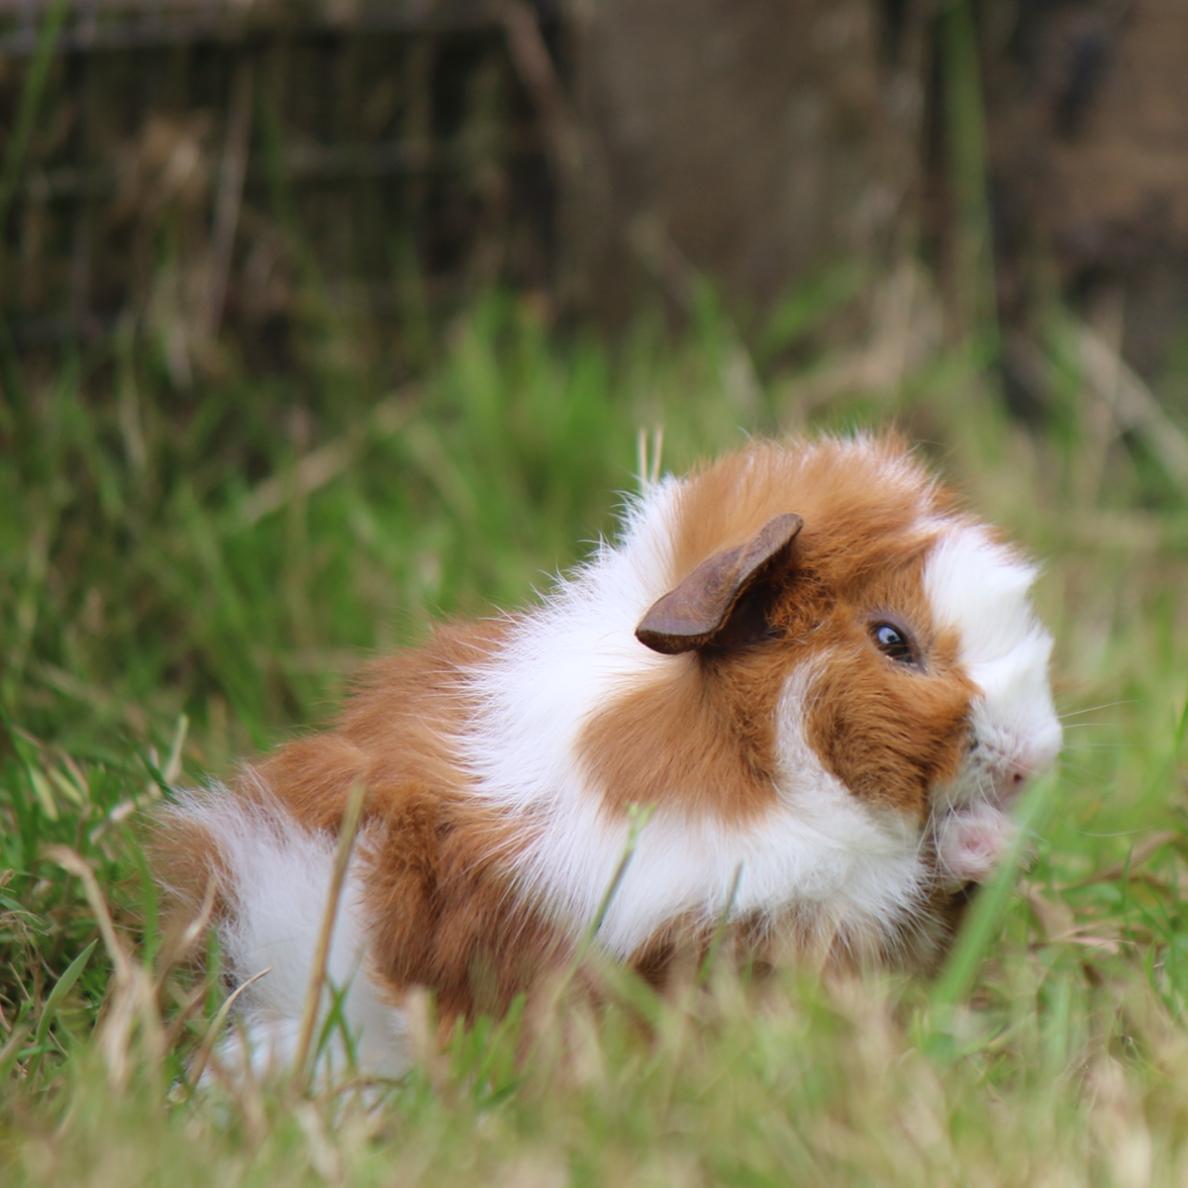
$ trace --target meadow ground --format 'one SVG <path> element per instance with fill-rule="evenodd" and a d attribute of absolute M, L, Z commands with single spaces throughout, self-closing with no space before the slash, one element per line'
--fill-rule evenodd
<path fill-rule="evenodd" d="M 974 347 L 938 349 L 889 373 L 823 357 L 755 361 L 712 316 L 678 345 L 646 333 L 613 354 L 579 339 L 558 343 L 524 310 L 494 302 L 459 320 L 416 382 L 379 395 L 332 350 L 298 388 L 236 371 L 188 390 L 173 385 L 153 343 L 131 348 L 100 374 L 78 359 L 38 381 L 6 357 L 0 440 L 0 1178 L 5 1185 L 256 1184 L 911 1184 L 1188 1184 L 1188 821 L 1188 512 L 1181 432 L 1133 393 L 1123 402 L 1057 326 L 1048 357 L 1052 403 L 1029 427 L 1006 414 Z M 606 1010 L 565 1008 L 535 1025 L 527 1059 L 518 1018 L 476 1024 L 439 1050 L 420 1027 L 416 1069 L 367 1110 L 345 1089 L 300 1094 L 284 1084 L 189 1096 L 183 1072 L 218 1014 L 222 993 L 171 967 L 138 840 L 137 814 L 173 781 L 195 781 L 330 714 L 348 673 L 367 655 L 420 637 L 433 617 L 520 604 L 613 522 L 617 492 L 633 487 L 640 431 L 664 426 L 664 464 L 673 469 L 757 432 L 878 425 L 894 420 L 973 501 L 1045 561 L 1037 598 L 1056 636 L 1056 693 L 1069 730 L 1063 764 L 1028 803 L 1036 860 L 983 893 L 947 969 L 932 984 L 891 975 L 823 986 L 801 970 L 753 987 L 724 967 L 666 1002 L 621 979 Z"/>

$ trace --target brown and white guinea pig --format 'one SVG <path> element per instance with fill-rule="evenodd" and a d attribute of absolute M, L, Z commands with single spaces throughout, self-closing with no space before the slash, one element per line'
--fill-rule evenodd
<path fill-rule="evenodd" d="M 213 879 L 224 968 L 237 983 L 270 968 L 243 996 L 240 1029 L 257 1063 L 291 1056 L 327 895 L 335 840 L 352 787 L 365 787 L 363 820 L 329 954 L 328 981 L 342 990 L 360 1064 L 377 1073 L 396 1073 L 407 1063 L 402 996 L 412 987 L 429 987 L 445 1020 L 500 1007 L 568 960 L 592 927 L 629 843 L 632 804 L 652 808 L 596 934 L 600 949 L 659 981 L 677 949 L 702 946 L 725 921 L 756 945 L 929 965 L 943 951 L 961 890 L 988 877 L 1013 832 L 1008 808 L 1029 776 L 1053 762 L 1062 738 L 1046 675 L 1051 641 L 1028 604 L 1035 568 L 969 513 L 893 437 L 756 442 L 684 477 L 656 481 L 629 506 L 617 544 L 607 543 L 533 608 L 485 622 L 440 627 L 428 643 L 371 666 L 333 729 L 291 742 L 223 784 L 180 793 L 156 820 L 155 869 L 180 910 L 194 911 Z"/>

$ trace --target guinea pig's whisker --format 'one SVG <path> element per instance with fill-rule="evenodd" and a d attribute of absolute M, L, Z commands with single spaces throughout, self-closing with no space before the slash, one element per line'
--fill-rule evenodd
<path fill-rule="evenodd" d="M 1090 770 L 1083 764 L 1076 764 L 1071 761 L 1069 753 L 1065 752 L 1059 758 L 1057 764 L 1058 770 L 1069 770 L 1075 768 L 1083 772 Z M 1097 751 L 1105 750 L 1103 748 L 1087 748 Z M 1082 748 L 1076 748 L 1075 751 L 1079 752 Z"/>
<path fill-rule="evenodd" d="M 1076 831 L 1078 836 L 1099 839 L 1109 839 L 1145 836 L 1149 834 L 1149 830 L 1145 828 L 1106 831 L 1099 831 L 1084 829 Z"/>
<path fill-rule="evenodd" d="M 975 789 L 978 799 L 978 806 L 992 805 L 995 798 L 994 794 L 995 790 L 993 780 L 987 775 L 979 772 Z"/>
<path fill-rule="evenodd" d="M 1062 763 L 1060 770 L 1063 772 L 1067 771 L 1072 774 L 1089 779 L 1093 779 L 1097 774 L 1092 768 L 1082 764 L 1066 764 Z"/>
<path fill-rule="evenodd" d="M 1022 837 L 1033 843 L 1041 843 L 1046 844 L 1048 839 L 1045 834 L 1034 828 L 1028 828 L 1020 831 Z"/>
<path fill-rule="evenodd" d="M 1097 711 L 1125 705 L 1131 705 L 1136 703 L 1136 699 L 1120 699 L 1118 700 L 1091 706 L 1076 710 L 1058 714 L 1058 718 L 1063 722 L 1069 719 Z"/>

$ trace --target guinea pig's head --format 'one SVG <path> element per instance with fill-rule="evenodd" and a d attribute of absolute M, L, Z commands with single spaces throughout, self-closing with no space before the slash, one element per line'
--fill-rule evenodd
<path fill-rule="evenodd" d="M 1011 835 L 1010 808 L 1031 777 L 1054 761 L 1062 739 L 1047 680 L 1051 638 L 1034 616 L 1028 595 L 1036 570 L 992 529 L 967 514 L 894 438 L 751 445 L 684 480 L 678 494 L 670 558 L 671 588 L 644 614 L 635 634 L 651 650 L 677 657 L 686 705 L 698 705 L 692 749 L 706 756 L 739 753 L 751 787 L 769 786 L 777 797 L 811 796 L 821 772 L 876 821 L 890 822 L 931 857 L 938 887 L 950 889 L 987 877 Z"/>

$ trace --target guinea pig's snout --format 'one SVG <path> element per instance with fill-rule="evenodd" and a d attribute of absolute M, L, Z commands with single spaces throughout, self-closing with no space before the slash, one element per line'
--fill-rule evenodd
<path fill-rule="evenodd" d="M 988 783 L 993 790 L 995 800 L 1004 805 L 1012 803 L 1024 789 L 1037 766 L 1030 758 L 1012 751 L 1008 752 L 990 743 L 984 743 L 975 731 L 971 731 L 966 746 L 966 763 L 973 771 L 983 773 L 982 784 Z"/>
<path fill-rule="evenodd" d="M 1005 809 L 1012 807 L 1037 776 L 1052 766 L 1059 752 L 1062 740 L 1062 732 L 1059 720 L 1049 705 L 1042 707 L 1042 712 L 1027 715 L 1011 714 L 1001 705 L 985 700 L 974 705 L 968 725 L 965 755 L 952 802 L 985 801 Z"/>
<path fill-rule="evenodd" d="M 1035 771 L 1026 761 L 1017 759 L 1005 766 L 996 780 L 998 799 L 1005 805 L 1011 805 L 1022 794 Z"/>
<path fill-rule="evenodd" d="M 1037 746 L 1020 746 L 999 754 L 988 753 L 990 778 L 998 801 L 1005 806 L 1011 806 L 1019 798 L 1036 776 L 1047 770 L 1054 763 L 1059 746 Z"/>

